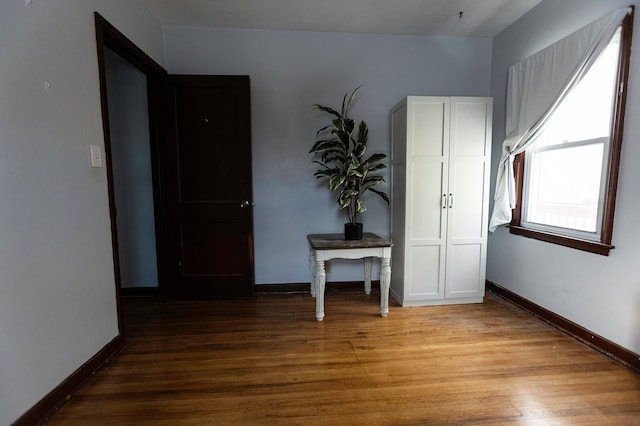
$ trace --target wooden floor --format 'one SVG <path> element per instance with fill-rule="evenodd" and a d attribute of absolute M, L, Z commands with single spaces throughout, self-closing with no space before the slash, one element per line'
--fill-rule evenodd
<path fill-rule="evenodd" d="M 401 308 L 392 302 L 388 318 L 379 317 L 378 295 L 344 292 L 327 294 L 325 322 L 316 322 L 314 300 L 308 295 L 258 295 L 254 300 L 185 302 L 148 299 L 126 299 L 127 347 L 118 358 L 108 364 L 50 419 L 49 425 L 183 425 L 275 424 L 280 425 L 438 425 L 443 424 L 640 425 L 640 377 L 490 293 L 482 305 Z"/>

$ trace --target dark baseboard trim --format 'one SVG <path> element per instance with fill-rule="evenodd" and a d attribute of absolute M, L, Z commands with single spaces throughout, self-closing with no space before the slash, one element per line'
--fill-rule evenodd
<path fill-rule="evenodd" d="M 41 424 L 49 418 L 67 402 L 71 397 L 75 393 L 97 372 L 108 359 L 119 354 L 124 347 L 124 337 L 119 334 L 90 359 L 86 362 L 43 398 L 13 423 L 13 426 L 27 426 Z"/>
<path fill-rule="evenodd" d="M 133 287 L 125 288 L 121 288 L 121 293 L 122 297 L 130 298 L 137 297 L 157 297 L 160 293 L 158 287 Z"/>
<path fill-rule="evenodd" d="M 310 293 L 310 283 L 286 283 L 284 284 L 258 284 L 254 286 L 254 292 L 257 294 L 284 293 L 288 293 L 292 294 L 297 293 Z M 361 291 L 364 287 L 363 281 L 344 281 L 340 282 L 326 282 L 325 292 L 350 291 Z M 379 291 L 380 285 L 379 280 L 372 280 L 372 290 Z"/>
<path fill-rule="evenodd" d="M 637 354 L 607 339 L 596 334 L 585 328 L 514 293 L 492 282 L 487 280 L 486 285 L 487 290 L 514 304 L 537 317 L 550 324 L 584 344 L 600 352 L 625 367 L 630 369 L 636 373 L 640 373 L 640 355 Z"/>

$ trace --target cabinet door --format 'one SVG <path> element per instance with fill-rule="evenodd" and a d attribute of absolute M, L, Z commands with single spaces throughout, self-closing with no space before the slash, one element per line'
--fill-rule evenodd
<path fill-rule="evenodd" d="M 446 298 L 482 297 L 484 292 L 486 259 L 487 206 L 488 200 L 491 146 L 490 141 L 492 103 L 490 98 L 453 98 L 451 105 L 450 162 L 447 202 L 448 221 L 447 225 Z"/>
<path fill-rule="evenodd" d="M 423 97 L 410 97 L 408 101 L 407 134 L 407 241 L 408 250 L 406 254 L 407 274 L 405 293 L 409 299 L 442 299 L 444 295 L 445 265 L 447 217 L 443 202 L 442 195 L 446 190 L 446 177 L 448 173 L 448 164 L 449 151 L 447 142 L 449 138 L 449 98 Z"/>

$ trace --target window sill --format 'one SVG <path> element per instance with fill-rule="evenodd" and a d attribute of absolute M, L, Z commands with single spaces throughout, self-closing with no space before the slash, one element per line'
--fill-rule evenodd
<path fill-rule="evenodd" d="M 569 237 L 561 235 L 534 230 L 515 225 L 510 225 L 509 228 L 511 234 L 523 236 L 563 246 L 589 252 L 601 255 L 608 256 L 610 251 L 614 246 L 599 242 Z"/>

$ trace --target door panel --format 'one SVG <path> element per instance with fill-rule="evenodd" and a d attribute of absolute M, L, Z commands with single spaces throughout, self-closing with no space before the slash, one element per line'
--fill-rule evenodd
<path fill-rule="evenodd" d="M 445 147 L 442 142 L 448 139 L 448 101 L 444 98 L 433 98 L 432 100 L 415 102 L 412 110 L 413 114 L 411 118 L 411 122 L 409 139 L 412 140 L 410 155 L 417 156 L 445 156 Z"/>
<path fill-rule="evenodd" d="M 456 265 L 452 268 L 447 270 L 447 274 L 446 297 L 482 297 L 484 290 L 484 274 L 482 266 L 482 262 L 483 258 L 482 253 L 483 248 L 481 243 L 473 244 L 458 244 L 450 247 L 447 256 L 450 257 L 450 265 Z"/>
<path fill-rule="evenodd" d="M 243 76 L 169 76 L 170 103 L 173 111 L 173 129 L 167 157 L 169 201 L 171 214 L 172 252 L 174 264 L 174 286 L 176 295 L 188 297 L 250 297 L 253 293 L 253 253 L 250 120 L 249 79 Z"/>
<path fill-rule="evenodd" d="M 444 281 L 443 258 L 443 253 L 444 247 L 440 245 L 427 245 L 423 246 L 414 246 L 410 248 L 409 265 L 409 274 L 412 278 L 408 284 L 410 288 L 408 295 L 410 298 L 431 299 L 440 299 L 444 297 L 444 290 L 443 285 Z"/>
<path fill-rule="evenodd" d="M 176 89 L 176 106 L 179 141 L 180 191 L 181 202 L 199 201 L 214 202 L 235 200 L 250 193 L 250 163 L 245 160 L 250 158 L 250 149 L 244 127 L 248 125 L 241 103 L 248 99 L 241 99 L 237 87 L 204 87 L 197 85 L 193 87 L 185 86 L 184 83 Z"/>
<path fill-rule="evenodd" d="M 467 157 L 456 157 L 451 169 L 449 184 L 451 199 L 449 200 L 448 217 L 450 231 L 447 237 L 457 241 L 461 240 L 478 242 L 482 240 L 485 233 L 483 216 L 480 212 L 484 212 L 484 203 L 487 198 L 485 194 L 485 185 L 486 163 L 483 158 Z"/>
<path fill-rule="evenodd" d="M 446 229 L 446 211 L 442 207 L 442 187 L 443 177 L 447 175 L 447 169 L 441 157 L 424 157 L 412 160 L 410 171 L 410 182 L 412 182 L 410 195 L 409 218 L 410 239 L 412 243 L 419 244 L 425 242 L 441 244 L 444 240 Z"/>
<path fill-rule="evenodd" d="M 244 271 L 244 265 L 238 255 L 243 250 L 242 241 L 238 236 L 243 232 L 238 223 L 187 223 L 182 225 L 182 267 L 184 275 L 189 276 L 198 275 L 202 276 L 211 275 L 242 275 Z"/>
<path fill-rule="evenodd" d="M 456 100 L 452 108 L 453 122 L 454 127 L 451 135 L 453 142 L 453 156 L 466 156 L 485 157 L 490 150 L 489 140 L 481 135 L 486 135 L 489 129 L 487 129 L 487 114 L 489 113 L 487 102 L 473 99 L 464 101 L 464 98 Z M 464 123 L 464 125 L 456 125 L 456 123 Z"/>

